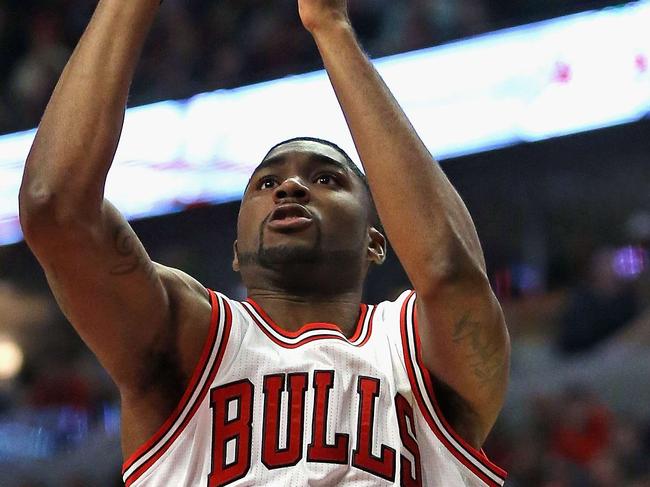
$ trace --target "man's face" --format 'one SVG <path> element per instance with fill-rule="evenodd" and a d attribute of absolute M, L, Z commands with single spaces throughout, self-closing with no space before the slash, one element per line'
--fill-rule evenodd
<path fill-rule="evenodd" d="M 354 173 L 348 168 L 344 158 L 339 152 L 325 144 L 309 141 L 296 141 L 281 146 L 273 150 L 253 175 L 242 201 L 238 224 L 238 237 L 235 268 L 244 268 L 251 265 L 278 270 L 285 270 L 296 264 L 300 266 L 324 261 L 337 266 L 354 266 L 360 269 L 365 264 L 369 242 L 368 231 L 368 201 L 364 185 Z"/>

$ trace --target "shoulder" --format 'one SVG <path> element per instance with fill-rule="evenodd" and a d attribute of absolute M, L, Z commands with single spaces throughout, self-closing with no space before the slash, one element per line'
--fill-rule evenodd
<path fill-rule="evenodd" d="M 156 272 L 164 287 L 166 294 L 166 305 L 170 310 L 168 324 L 158 332 L 151 347 L 143 353 L 140 379 L 134 388 L 120 388 L 122 400 L 123 443 L 125 451 L 133 451 L 150 437 L 170 415 L 178 405 L 191 383 L 192 379 L 204 364 L 202 360 L 204 349 L 210 346 L 209 340 L 210 330 L 215 326 L 213 309 L 210 293 L 200 282 L 181 270 L 154 263 Z"/>
<path fill-rule="evenodd" d="M 411 290 L 405 290 L 395 297 L 379 303 L 374 307 L 372 322 L 373 322 L 373 334 L 378 334 L 386 336 L 393 345 L 400 351 L 402 347 L 403 333 L 403 328 L 408 314 L 413 312 L 411 302 L 415 301 L 415 293 Z"/>
<path fill-rule="evenodd" d="M 195 279 L 183 271 L 154 262 L 155 270 L 165 289 L 166 299 L 165 305 L 169 310 L 167 323 L 161 329 L 157 330 L 150 346 L 142 351 L 141 364 L 138 376 L 140 378 L 134 386 L 121 391 L 122 395 L 134 396 L 139 400 L 150 393 L 156 396 L 163 394 L 173 402 L 178 392 L 183 390 L 184 385 L 192 374 L 207 339 L 212 322 L 212 306 L 208 290 Z"/>
<path fill-rule="evenodd" d="M 376 305 L 376 312 L 375 310 L 376 318 L 382 319 L 382 321 L 399 322 L 403 320 L 404 314 L 407 310 L 409 303 L 415 299 L 415 291 L 409 289 L 402 292 L 394 299 L 384 301 Z"/>
<path fill-rule="evenodd" d="M 202 301 L 208 304 L 210 303 L 209 293 L 205 287 L 197 280 L 188 274 L 176 268 L 169 267 L 158 263 L 154 263 L 157 272 L 170 298 L 196 300 L 194 304 L 198 304 Z"/>
<path fill-rule="evenodd" d="M 170 341 L 169 345 L 177 358 L 180 371 L 183 376 L 189 376 L 192 372 L 208 335 L 212 319 L 212 305 L 209 290 L 196 279 L 181 270 L 155 263 L 156 269 L 166 291 L 170 312 L 169 335 Z"/>

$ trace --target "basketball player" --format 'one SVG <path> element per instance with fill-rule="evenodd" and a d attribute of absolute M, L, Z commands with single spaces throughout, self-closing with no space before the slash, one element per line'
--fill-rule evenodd
<path fill-rule="evenodd" d="M 119 140 L 128 90 L 142 45 L 158 9 L 159 0 L 100 0 L 93 18 L 64 71 L 47 108 L 27 162 L 20 197 L 21 221 L 26 240 L 41 264 L 60 307 L 115 381 L 121 394 L 124 477 L 127 486 L 165 487 L 247 485 L 399 485 L 449 487 L 502 485 L 505 473 L 487 460 L 480 449 L 502 406 L 508 373 L 509 342 L 501 310 L 489 286 L 479 240 L 463 202 L 430 155 L 357 42 L 348 18 L 346 0 L 298 0 L 300 19 L 315 40 L 362 159 L 380 218 L 414 289 L 376 307 L 361 304 L 362 286 L 369 267 L 385 260 L 386 244 L 365 179 L 337 146 L 314 139 L 293 140 L 274 147 L 253 174 L 242 200 L 233 264 L 247 287 L 250 299 L 240 303 L 204 287 L 183 272 L 152 262 L 128 223 L 103 196 L 105 180 Z M 435 89 L 436 73 L 431 73 L 430 89 Z"/>

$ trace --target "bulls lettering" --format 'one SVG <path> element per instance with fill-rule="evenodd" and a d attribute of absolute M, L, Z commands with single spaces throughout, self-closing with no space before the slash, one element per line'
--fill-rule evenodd
<path fill-rule="evenodd" d="M 357 391 L 359 395 L 358 421 L 357 432 L 357 447 L 353 454 L 352 465 L 366 471 L 390 481 L 395 481 L 395 449 L 382 445 L 380 447 L 380 457 L 375 456 L 372 452 L 373 442 L 373 434 L 375 426 L 375 418 L 376 400 L 379 396 L 380 390 L 380 380 L 367 377 L 359 377 Z"/>
<path fill-rule="evenodd" d="M 415 434 L 415 426 L 412 408 L 408 402 L 401 394 L 396 394 L 395 403 L 399 427 L 401 441 L 405 448 L 414 457 L 414 465 L 404 455 L 400 455 L 401 485 L 405 487 L 422 487 L 421 472 L 420 453 Z"/>
<path fill-rule="evenodd" d="M 305 395 L 308 383 L 308 374 L 304 373 L 289 374 L 288 379 L 284 373 L 265 377 L 263 390 L 264 396 L 264 418 L 262 440 L 262 462 L 267 468 L 272 469 L 291 466 L 296 464 L 302 459 L 303 451 L 305 404 Z M 289 400 L 285 448 L 280 448 L 281 401 L 282 391 L 287 390 L 285 383 L 288 382 Z"/>
<path fill-rule="evenodd" d="M 247 380 L 243 380 L 212 389 L 210 395 L 210 403 L 213 411 L 212 446 L 212 467 L 208 483 L 209 487 L 219 487 L 227 485 L 234 481 L 244 477 L 250 468 L 253 412 L 253 384 Z M 234 441 L 234 459 L 228 459 L 228 445 Z M 237 414 L 231 415 L 231 409 L 235 410 Z"/>
<path fill-rule="evenodd" d="M 333 388 L 334 380 L 334 371 L 315 371 L 313 380 L 314 396 L 312 431 L 312 442 L 309 444 L 307 458 L 308 462 L 316 462 L 340 464 L 348 464 L 349 438 L 349 434 L 335 433 L 335 441 L 333 445 L 326 444 L 327 432 L 327 425 L 329 422 L 329 404 L 330 392 Z"/>
<path fill-rule="evenodd" d="M 401 484 L 408 487 L 421 487 L 420 454 L 416 439 L 413 411 L 407 400 L 399 394 L 395 397 L 395 411 L 388 412 L 377 407 L 381 396 L 389 391 L 383 391 L 380 379 L 363 376 L 356 378 L 356 408 L 351 404 L 339 405 L 338 411 L 357 411 L 354 451 L 350 452 L 352 447 L 349 433 L 332 430 L 337 423 L 330 410 L 330 401 L 335 397 L 335 372 L 330 370 L 314 371 L 311 382 L 308 373 L 274 374 L 263 377 L 262 394 L 263 408 L 261 417 L 253 416 L 255 396 L 255 388 L 249 380 L 242 380 L 214 388 L 209 395 L 212 412 L 212 466 L 207 487 L 222 487 L 246 476 L 251 467 L 253 428 L 261 428 L 261 450 L 258 457 L 268 470 L 291 467 L 302 461 L 305 454 L 306 425 L 311 424 L 311 437 L 306 449 L 306 462 L 348 465 L 394 483 L 396 476 L 396 467 L 401 469 Z M 379 443 L 378 426 L 387 422 L 392 414 L 396 414 L 401 442 L 400 449 L 408 451 L 410 457 L 398 456 L 395 448 Z M 305 418 L 308 387 L 312 387 L 311 418 Z"/>

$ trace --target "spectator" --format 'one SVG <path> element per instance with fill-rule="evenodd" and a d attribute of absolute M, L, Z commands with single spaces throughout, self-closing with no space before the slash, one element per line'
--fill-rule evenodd
<path fill-rule="evenodd" d="M 611 421 L 610 412 L 590 393 L 577 386 L 566 391 L 560 401 L 561 409 L 555 417 L 555 423 L 550 432 L 551 448 L 557 456 L 578 465 L 585 466 L 605 452 L 610 441 L 611 429 Z"/>
<path fill-rule="evenodd" d="M 297 21 L 295 1 L 225 0 L 219 2 L 166 0 L 143 54 L 132 89 L 131 103 L 140 104 L 162 99 L 187 97 L 194 93 L 255 82 L 319 67 L 319 59 L 308 35 Z M 0 93 L 10 93 L 6 98 L 0 97 L 0 133 L 36 126 L 53 87 L 95 4 L 94 0 L 33 0 L 26 2 L 14 0 L 0 4 L 0 61 L 4 69 L 0 71 Z M 449 40 L 484 32 L 493 27 L 526 19 L 529 13 L 513 7 L 509 9 L 483 0 L 350 0 L 350 13 L 362 41 L 373 55 L 385 55 L 434 45 Z M 528 8 L 541 11 L 545 4 L 538 2 Z M 578 7 L 569 5 L 564 9 L 573 9 Z M 498 14 L 514 18 L 498 18 Z"/>
<path fill-rule="evenodd" d="M 42 114 L 60 74 L 68 59 L 70 52 L 63 42 L 62 20 L 60 16 L 50 11 L 44 10 L 34 15 L 30 20 L 28 49 L 18 61 L 9 79 L 9 86 L 13 101 L 20 123 L 28 123 L 39 119 Z"/>

